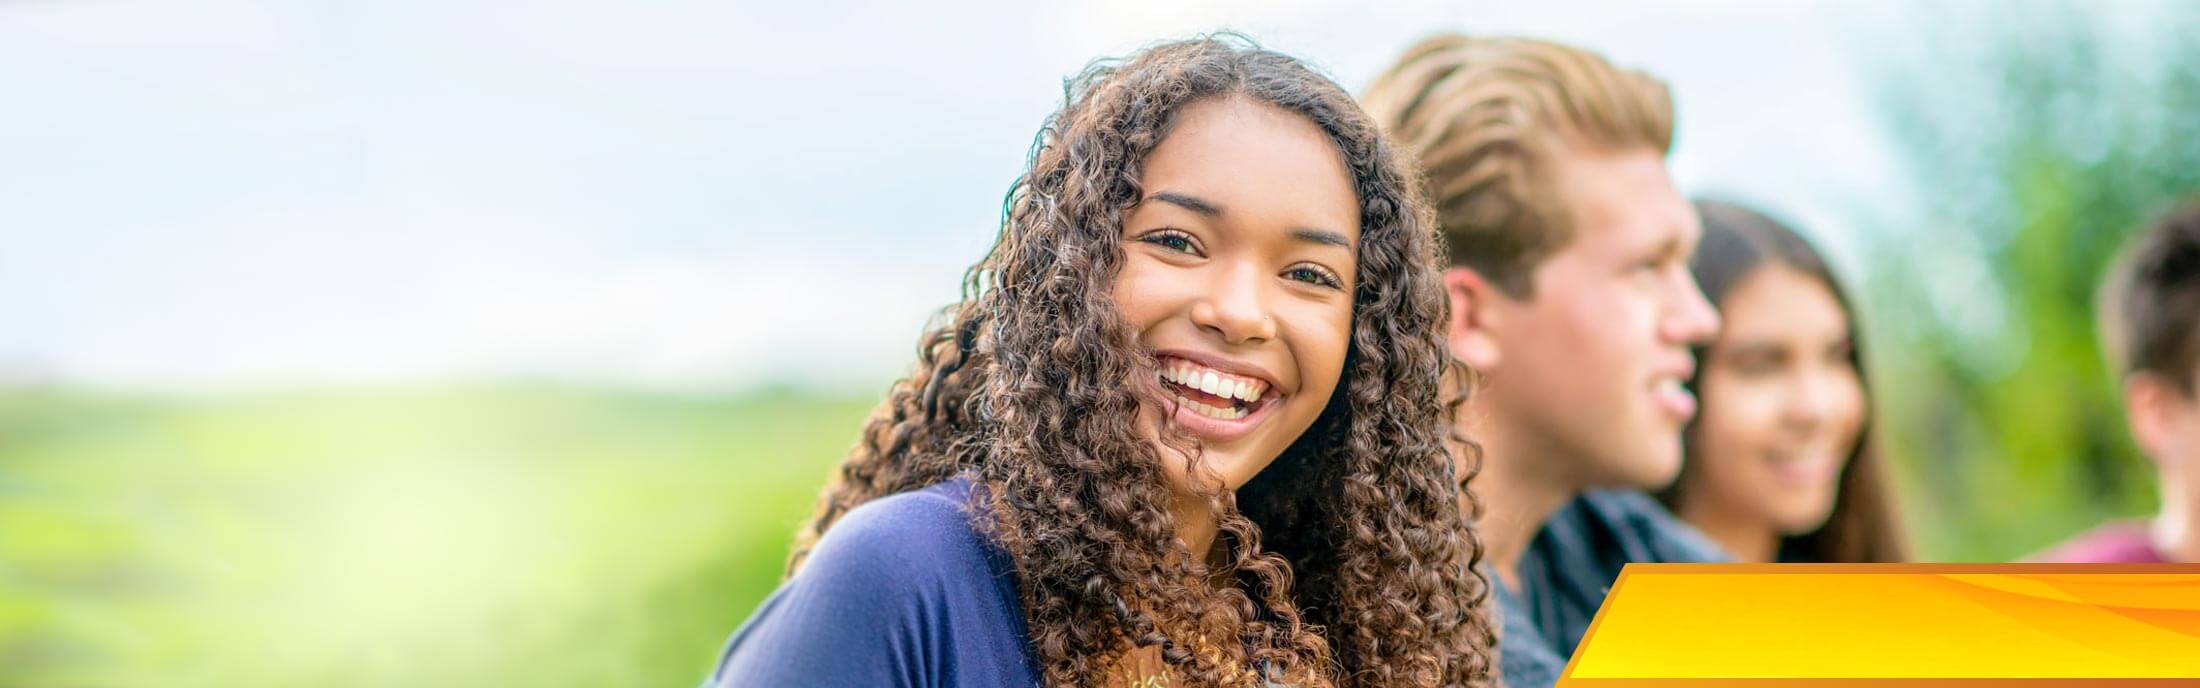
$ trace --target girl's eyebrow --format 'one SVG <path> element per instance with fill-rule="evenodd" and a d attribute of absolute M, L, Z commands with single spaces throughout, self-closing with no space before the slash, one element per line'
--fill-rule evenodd
<path fill-rule="evenodd" d="M 1349 249 L 1353 248 L 1352 243 L 1344 234 L 1330 230 L 1296 227 L 1292 232 L 1293 237 L 1300 240 L 1320 244 L 1341 247 Z"/>
<path fill-rule="evenodd" d="M 1225 214 L 1225 210 L 1215 203 L 1183 193 L 1172 191 L 1161 191 L 1148 195 L 1147 199 L 1172 204 L 1209 218 L 1216 218 Z M 1342 233 L 1325 229 L 1298 227 L 1291 231 L 1292 237 L 1299 240 L 1319 244 L 1340 247 L 1350 250 L 1355 248 L 1350 239 Z"/>
<path fill-rule="evenodd" d="M 1211 202 L 1188 195 L 1171 191 L 1161 191 L 1148 196 L 1149 199 L 1173 204 L 1207 217 L 1218 217 L 1223 214 L 1223 209 Z"/>

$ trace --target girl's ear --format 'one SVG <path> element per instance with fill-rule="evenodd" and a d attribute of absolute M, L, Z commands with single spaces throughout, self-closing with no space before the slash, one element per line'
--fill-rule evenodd
<path fill-rule="evenodd" d="M 1450 314 L 1446 335 L 1448 348 L 1452 356 L 1478 372 L 1492 371 L 1500 361 L 1501 351 L 1493 329 L 1500 324 L 1495 302 L 1498 297 L 1493 284 L 1471 268 L 1454 267 L 1444 271 L 1443 280 L 1449 301 Z"/>

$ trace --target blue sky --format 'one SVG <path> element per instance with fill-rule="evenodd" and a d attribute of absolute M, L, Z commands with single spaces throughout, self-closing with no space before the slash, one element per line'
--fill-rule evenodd
<path fill-rule="evenodd" d="M 953 299 L 961 272 L 990 242 L 1001 197 L 1067 76 L 1094 57 L 1120 54 L 1157 39 L 1229 27 L 1314 62 L 1356 91 L 1410 41 L 1437 30 L 1536 35 L 1582 44 L 1670 80 L 1682 110 L 1673 170 L 1686 190 L 1733 193 L 1785 212 L 1850 260 L 1857 207 L 1906 204 L 1867 81 L 1891 36 L 1919 35 L 1888 3 L 1690 1 L 1535 3 L 1164 2 L 1030 3 L 476 2 L 27 0 L 0 5 L 0 379 L 138 388 L 216 390 L 517 377 L 709 390 L 781 381 L 873 392 L 906 365 L 926 314 Z"/>

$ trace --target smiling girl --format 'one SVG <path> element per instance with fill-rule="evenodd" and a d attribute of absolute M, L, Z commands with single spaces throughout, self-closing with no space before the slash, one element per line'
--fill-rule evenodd
<path fill-rule="evenodd" d="M 967 275 L 964 296 L 919 343 L 919 363 L 874 412 L 795 547 L 786 581 L 730 640 L 712 681 L 719 685 L 871 685 L 1486 686 L 1495 639 L 1476 535 L 1458 503 L 1462 487 L 1443 446 L 1453 406 L 1438 390 L 1451 365 L 1439 338 L 1444 312 L 1431 225 L 1387 143 L 1344 90 L 1290 58 L 1225 37 L 1159 44 L 1123 61 L 1098 63 L 1068 84 L 1066 104 L 1049 119 L 1008 201 L 998 243 Z"/>
<path fill-rule="evenodd" d="M 1904 560 L 1904 545 L 1892 512 L 1892 498 L 1868 434 L 1869 402 L 1852 308 L 1823 258 L 1800 235 L 1761 213 L 1728 203 L 1699 201 L 1705 236 L 1690 266 L 1725 323 L 1715 342 L 1698 354 L 1703 363 L 1693 383 L 1704 409 L 1690 428 L 1682 475 L 1663 499 L 1674 512 L 1711 537 L 1742 562 L 1884 562 Z"/>

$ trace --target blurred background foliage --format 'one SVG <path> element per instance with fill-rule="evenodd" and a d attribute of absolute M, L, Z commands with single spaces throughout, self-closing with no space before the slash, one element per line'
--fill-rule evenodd
<path fill-rule="evenodd" d="M 727 399 L 517 384 L 498 386 L 308 392 L 237 399 L 127 398 L 31 388 L 0 396 L 0 686 L 562 686 L 695 685 L 725 635 L 776 584 L 791 533 L 807 512 L 827 466 L 852 442 L 869 401 L 836 401 L 774 391 Z"/>
<path fill-rule="evenodd" d="M 0 392 L 0 686 L 528 686 L 693 685 L 725 636 L 776 583 L 789 538 L 872 401 L 783 388 L 719 396 L 512 383 L 385 388 L 346 387 L 277 394 L 147 395 L 27 383 Z M 2200 188 L 2200 13 L 2190 4 L 2105 13 L 2072 2 L 2011 13 L 1990 4 L 1916 20 L 1911 40 L 1875 51 L 1879 106 L 1906 157 L 1911 200 L 1855 199 L 1845 218 L 1862 232 L 1860 264 L 1884 440 L 1901 470 L 1910 524 L 1927 559 L 1996 561 L 2020 557 L 2106 518 L 2144 514 L 2153 502 L 2150 466 L 2132 448 L 2093 334 L 2091 298 L 2102 265 L 2128 232 L 2170 198 Z"/>
<path fill-rule="evenodd" d="M 1858 199 L 1853 225 L 1865 228 L 1868 323 L 1883 436 L 1906 478 L 1907 514 L 1925 559 L 1994 562 L 2019 558 L 2106 519 L 2148 514 L 2155 503 L 2152 465 L 2132 446 L 2122 413 L 2118 386 L 2102 355 L 2093 316 L 2096 286 L 2112 256 L 2128 236 L 2174 199 L 2200 192 L 2200 40 L 2200 5 L 2115 5 L 2125 12 L 2102 12 L 2098 3 L 2030 3 L 2021 12 L 1980 4 L 1967 13 L 1926 11 L 1913 41 L 1878 52 L 1882 111 L 1907 164 L 1914 214 L 1884 212 L 1885 204 Z"/>

